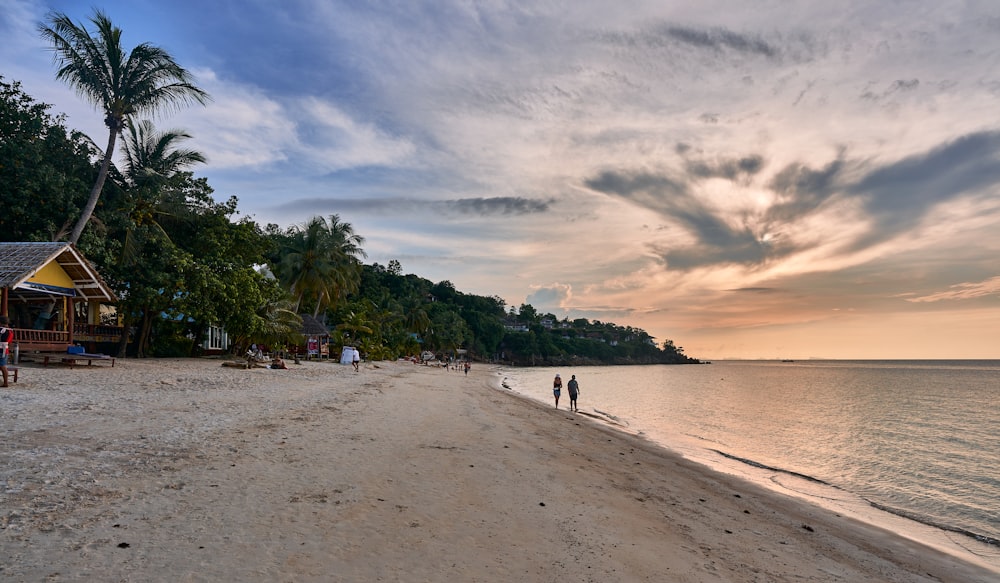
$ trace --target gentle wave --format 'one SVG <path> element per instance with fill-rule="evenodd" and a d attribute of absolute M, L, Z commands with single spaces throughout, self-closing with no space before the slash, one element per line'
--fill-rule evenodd
<path fill-rule="evenodd" d="M 966 536 L 988 545 L 1000 547 L 1000 539 L 994 538 L 986 535 L 978 534 L 963 528 L 942 523 L 919 514 L 888 506 L 863 498 L 869 504 L 874 508 L 891 514 L 948 532 L 954 533 Z"/>
<path fill-rule="evenodd" d="M 976 533 L 960 527 L 941 523 L 926 516 L 896 508 L 876 502 L 862 496 L 861 499 L 875 509 L 945 531 L 962 535 L 972 538 L 983 543 L 995 546 L 1000 546 L 1000 540 L 986 535 Z M 840 487 L 823 480 L 802 473 L 765 464 L 749 459 L 730 454 L 717 449 L 710 450 L 728 459 L 742 463 L 752 467 L 789 475 L 838 490 L 845 491 Z"/>
<path fill-rule="evenodd" d="M 715 449 L 710 450 L 729 459 L 743 463 L 750 466 L 771 471 L 787 474 L 812 482 L 838 489 L 840 488 L 823 480 L 798 472 L 775 467 L 758 462 L 745 458 L 740 457 Z"/>

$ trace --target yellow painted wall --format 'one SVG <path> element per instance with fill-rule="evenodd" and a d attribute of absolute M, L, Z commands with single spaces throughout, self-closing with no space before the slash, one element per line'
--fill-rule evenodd
<path fill-rule="evenodd" d="M 42 267 L 35 275 L 28 279 L 28 281 L 45 285 L 51 285 L 66 288 L 74 288 L 73 281 L 59 265 L 53 261 Z"/>

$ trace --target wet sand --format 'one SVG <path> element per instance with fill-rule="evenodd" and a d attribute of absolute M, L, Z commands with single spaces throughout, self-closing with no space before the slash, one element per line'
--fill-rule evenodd
<path fill-rule="evenodd" d="M 281 370 L 225 368 L 216 359 L 119 360 L 115 367 L 21 367 L 20 382 L 0 393 L 0 578 L 15 581 L 660 581 L 699 582 L 801 581 L 992 582 L 1000 575 L 879 529 L 708 469 L 636 437 L 618 432 L 582 415 L 546 407 L 500 388 L 496 372 L 477 364 L 469 375 L 406 363 L 366 364 L 358 374 L 349 366 L 311 362 Z"/>

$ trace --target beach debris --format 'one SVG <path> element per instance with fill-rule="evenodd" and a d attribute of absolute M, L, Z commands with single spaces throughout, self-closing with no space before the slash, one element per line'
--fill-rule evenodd
<path fill-rule="evenodd" d="M 129 548 L 130 546 L 130 544 L 126 542 L 122 542 L 117 545 L 118 548 Z"/>
<path fill-rule="evenodd" d="M 547 505 L 543 502 L 541 502 L 540 501 L 539 506 L 544 507 Z"/>
<path fill-rule="evenodd" d="M 805 530 L 809 532 L 815 532 L 813 528 L 810 525 L 804 524 L 803 523 L 802 528 Z"/>

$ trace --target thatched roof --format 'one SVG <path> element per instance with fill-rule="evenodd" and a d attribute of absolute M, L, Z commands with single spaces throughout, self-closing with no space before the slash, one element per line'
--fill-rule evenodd
<path fill-rule="evenodd" d="M 116 302 L 117 298 L 100 276 L 95 268 L 79 252 L 73 244 L 62 242 L 0 242 L 0 287 L 8 287 L 15 296 L 33 296 L 57 293 L 29 281 L 37 272 L 50 263 L 56 263 L 72 279 L 75 295 L 90 300 L 105 302 Z"/>
<path fill-rule="evenodd" d="M 329 336 L 329 331 L 325 325 L 312 316 L 307 314 L 302 314 L 302 334 L 306 336 Z"/>

